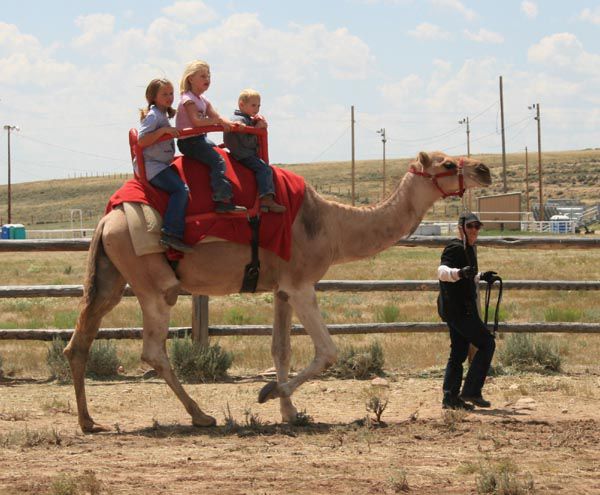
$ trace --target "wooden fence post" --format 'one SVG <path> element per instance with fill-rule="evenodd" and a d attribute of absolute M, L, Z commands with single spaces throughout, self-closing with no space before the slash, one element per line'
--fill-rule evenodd
<path fill-rule="evenodd" d="M 209 318 L 208 309 L 208 296 L 203 295 L 201 296 L 192 296 L 192 332 L 191 330 L 192 341 L 206 347 L 209 343 L 208 322 Z"/>

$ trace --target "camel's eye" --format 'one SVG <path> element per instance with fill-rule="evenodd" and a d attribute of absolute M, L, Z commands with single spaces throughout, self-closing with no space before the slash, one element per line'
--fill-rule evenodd
<path fill-rule="evenodd" d="M 442 164 L 444 168 L 448 169 L 446 170 L 451 170 L 456 168 L 456 164 L 455 163 L 450 161 L 447 161 Z"/>

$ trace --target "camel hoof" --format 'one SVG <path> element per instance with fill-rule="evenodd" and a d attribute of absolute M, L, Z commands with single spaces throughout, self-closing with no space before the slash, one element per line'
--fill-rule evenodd
<path fill-rule="evenodd" d="M 264 386 L 259 393 L 258 402 L 262 404 L 269 400 L 279 397 L 279 389 L 277 381 L 271 381 Z"/>
<path fill-rule="evenodd" d="M 85 434 L 89 434 L 106 432 L 111 431 L 111 429 L 102 425 L 96 423 L 92 421 L 91 423 L 87 423 L 83 424 L 80 425 L 83 433 Z"/>
<path fill-rule="evenodd" d="M 192 418 L 192 422 L 193 426 L 200 427 L 211 427 L 216 425 L 216 420 L 214 417 L 204 414 L 200 416 L 195 418 Z"/>

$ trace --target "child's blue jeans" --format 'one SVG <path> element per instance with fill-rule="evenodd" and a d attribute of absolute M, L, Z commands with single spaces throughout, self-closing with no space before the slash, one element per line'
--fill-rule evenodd
<path fill-rule="evenodd" d="M 186 183 L 182 180 L 177 172 L 171 167 L 169 167 L 149 180 L 152 185 L 168 193 L 169 197 L 167 208 L 163 220 L 163 226 L 162 231 L 166 234 L 182 239 L 184 234 L 185 226 L 185 217 L 188 201 L 189 189 Z"/>
<path fill-rule="evenodd" d="M 255 173 L 259 195 L 261 197 L 271 194 L 274 194 L 273 173 L 270 166 L 257 156 L 252 156 L 239 160 L 238 161 L 246 167 L 250 169 Z"/>
<path fill-rule="evenodd" d="M 212 199 L 215 201 L 222 201 L 226 202 L 230 200 L 232 196 L 232 188 L 231 184 L 225 175 L 226 169 L 226 165 L 224 160 L 219 153 L 214 150 L 214 143 L 207 139 L 206 135 L 202 135 L 184 139 L 179 139 L 177 143 L 179 149 L 184 156 L 197 160 L 210 167 L 210 174 L 212 193 Z"/>

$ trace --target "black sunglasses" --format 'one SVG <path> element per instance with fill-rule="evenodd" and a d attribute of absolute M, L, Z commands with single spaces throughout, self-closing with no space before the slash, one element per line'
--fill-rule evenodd
<path fill-rule="evenodd" d="M 480 230 L 482 225 L 478 223 L 471 223 L 464 226 L 468 229 L 473 229 Z"/>

